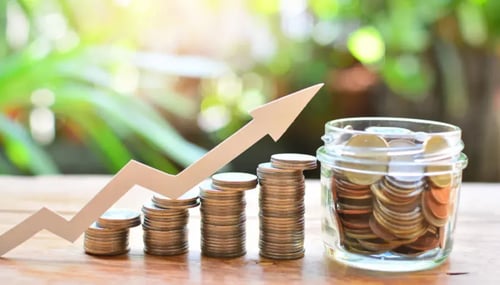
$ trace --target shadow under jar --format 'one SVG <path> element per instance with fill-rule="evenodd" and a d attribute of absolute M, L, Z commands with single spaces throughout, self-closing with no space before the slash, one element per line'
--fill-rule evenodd
<path fill-rule="evenodd" d="M 367 117 L 334 120 L 326 123 L 325 134 L 322 138 L 325 144 L 317 150 L 317 156 L 321 164 L 321 178 L 323 217 L 322 224 L 323 238 L 327 254 L 342 263 L 364 269 L 384 271 L 415 271 L 434 267 L 445 261 L 452 249 L 462 171 L 467 166 L 467 157 L 461 152 L 463 148 L 460 129 L 453 125 L 432 121 L 398 118 Z"/>

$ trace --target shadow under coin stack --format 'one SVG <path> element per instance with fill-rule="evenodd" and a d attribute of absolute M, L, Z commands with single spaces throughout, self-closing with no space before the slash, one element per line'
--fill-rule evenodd
<path fill-rule="evenodd" d="M 167 256 L 182 254 L 188 252 L 188 234 L 187 225 L 189 217 L 189 209 L 199 205 L 199 189 L 195 188 L 187 192 L 179 198 L 174 200 L 163 196 L 155 195 L 150 202 L 143 205 L 142 211 L 144 215 L 143 230 L 144 250 L 147 254 Z"/>
<path fill-rule="evenodd" d="M 404 155 L 390 159 L 387 166 L 357 166 L 368 168 L 363 170 L 374 172 L 387 172 L 388 175 L 367 174 L 349 171 L 335 171 L 332 189 L 336 217 L 340 223 L 338 227 L 341 244 L 348 250 L 354 253 L 367 254 L 375 254 L 389 251 L 406 255 L 417 255 L 440 246 L 444 247 L 444 226 L 448 220 L 453 205 L 449 205 L 452 179 L 450 174 L 426 177 L 424 173 L 426 169 L 421 165 L 404 163 L 413 161 L 413 157 Z M 382 137 L 372 134 L 363 134 L 354 136 L 347 142 L 347 146 L 360 147 L 385 148 L 404 148 L 411 149 L 416 147 L 416 143 L 410 140 L 396 139 L 386 142 Z M 424 152 L 434 151 L 426 149 L 442 142 L 434 142 L 435 137 L 423 144 Z M 378 157 L 383 162 L 384 156 Z"/>
<path fill-rule="evenodd" d="M 257 170 L 260 186 L 260 195 L 259 200 L 260 212 L 259 216 L 260 224 L 260 232 L 259 247 L 261 256 L 273 259 L 295 259 L 303 257 L 304 253 L 304 219 L 305 207 L 304 203 L 305 185 L 303 171 L 313 169 L 317 167 L 315 156 L 300 154 L 291 154 L 285 153 L 272 155 L 271 162 L 259 164 Z"/>
<path fill-rule="evenodd" d="M 250 190 L 255 188 L 257 184 L 257 177 L 253 174 L 234 172 L 216 174 L 212 176 L 212 182 L 208 181 L 203 182 L 200 186 L 201 206 L 200 205 L 201 219 L 201 246 L 202 254 L 206 256 L 215 257 L 229 258 L 242 256 L 246 254 L 245 242 L 246 240 L 246 223 L 245 208 L 246 204 L 244 195 L 246 190 Z"/>
<path fill-rule="evenodd" d="M 84 249 L 87 254 L 103 256 L 111 256 L 123 254 L 129 252 L 129 244 L 128 240 L 129 234 L 129 228 L 135 227 L 141 224 L 140 213 L 138 212 L 126 209 L 111 209 L 107 211 L 85 231 L 84 244 Z"/>

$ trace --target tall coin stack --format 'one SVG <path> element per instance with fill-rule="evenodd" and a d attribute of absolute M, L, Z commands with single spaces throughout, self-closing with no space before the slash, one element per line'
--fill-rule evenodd
<path fill-rule="evenodd" d="M 187 226 L 189 215 L 188 209 L 199 205 L 199 189 L 195 188 L 187 192 L 179 198 L 174 200 L 163 196 L 155 195 L 152 200 L 143 205 L 142 210 L 144 215 L 143 230 L 144 250 L 147 254 L 167 256 L 186 253 L 188 249 L 188 233 Z"/>
<path fill-rule="evenodd" d="M 303 257 L 304 253 L 304 219 L 305 207 L 304 203 L 305 185 L 303 171 L 313 169 L 317 166 L 315 157 L 310 155 L 285 153 L 283 154 L 276 154 L 271 156 L 271 162 L 259 164 L 257 170 L 260 186 L 260 196 L 259 200 L 260 212 L 259 216 L 260 224 L 260 237 L 259 241 L 260 255 L 264 257 L 275 259 L 295 259 Z"/>
<path fill-rule="evenodd" d="M 212 176 L 212 182 L 208 181 L 203 182 L 200 186 L 201 206 L 200 205 L 201 219 L 201 246 L 202 254 L 206 256 L 227 258 L 238 257 L 246 254 L 245 242 L 246 240 L 246 223 L 245 208 L 246 204 L 245 199 L 244 192 L 255 188 L 257 184 L 257 177 L 252 174 L 236 172 L 228 172 L 216 174 Z"/>
<path fill-rule="evenodd" d="M 126 209 L 111 209 L 107 211 L 85 231 L 84 242 L 84 249 L 87 254 L 103 256 L 110 256 L 123 254 L 129 252 L 129 245 L 128 241 L 129 233 L 129 228 L 135 227 L 141 224 L 140 213 Z"/>

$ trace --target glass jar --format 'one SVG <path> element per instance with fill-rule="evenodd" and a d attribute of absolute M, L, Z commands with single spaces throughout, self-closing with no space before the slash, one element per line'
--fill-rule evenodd
<path fill-rule="evenodd" d="M 324 244 L 328 255 L 340 262 L 352 266 L 371 270 L 392 271 L 412 271 L 432 268 L 445 261 L 452 249 L 462 171 L 467 166 L 467 158 L 462 152 L 461 130 L 457 127 L 449 124 L 424 120 L 397 118 L 368 117 L 333 120 L 325 124 L 325 134 L 322 138 L 325 144 L 318 149 L 317 156 L 321 164 L 322 205 L 323 209 L 322 228 Z"/>

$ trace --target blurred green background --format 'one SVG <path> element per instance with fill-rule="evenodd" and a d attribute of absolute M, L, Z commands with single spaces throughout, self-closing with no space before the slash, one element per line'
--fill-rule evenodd
<path fill-rule="evenodd" d="M 470 162 L 464 178 L 470 181 L 500 181 L 500 1 L 492 0 L 232 0 L 200 0 L 178 1 L 146 0 L 2 0 L 0 7 L 0 174 L 114 173 L 132 158 L 172 173 L 179 171 L 249 121 L 248 110 L 278 97 L 319 82 L 327 83 L 277 144 L 267 137 L 239 157 L 228 167 L 241 171 L 254 171 L 258 162 L 268 161 L 272 153 L 288 151 L 314 154 L 320 145 L 325 121 L 337 118 L 355 116 L 394 116 L 432 119 L 460 125 Z"/>

